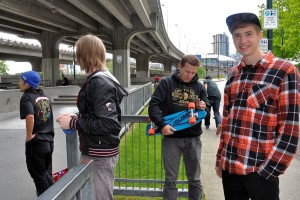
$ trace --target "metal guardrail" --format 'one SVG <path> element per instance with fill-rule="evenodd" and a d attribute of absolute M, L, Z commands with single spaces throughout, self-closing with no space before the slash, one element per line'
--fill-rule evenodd
<path fill-rule="evenodd" d="M 115 184 L 114 193 L 115 195 L 130 196 L 162 197 L 163 191 L 164 176 L 165 172 L 163 167 L 161 147 L 162 135 L 146 136 L 146 128 L 148 121 L 148 116 L 142 115 L 138 116 L 125 115 L 127 116 L 122 116 L 122 124 L 123 128 L 121 132 L 122 136 L 121 140 L 119 160 L 116 168 L 115 177 Z M 188 182 L 185 173 L 183 162 L 181 160 L 181 169 L 178 178 L 177 184 L 179 197 L 188 197 Z"/>
<path fill-rule="evenodd" d="M 152 91 L 152 83 L 150 82 L 146 84 L 143 87 L 137 88 L 131 91 L 129 91 L 129 95 L 125 97 L 124 98 L 120 106 L 121 107 L 122 115 L 135 115 L 141 112 L 141 111 L 150 99 Z"/>
<path fill-rule="evenodd" d="M 81 164 L 72 168 L 60 179 L 40 196 L 39 196 L 38 200 L 67 200 L 71 199 L 82 200 L 91 200 L 95 199 L 93 183 L 93 161 L 91 161 L 86 164 Z"/>

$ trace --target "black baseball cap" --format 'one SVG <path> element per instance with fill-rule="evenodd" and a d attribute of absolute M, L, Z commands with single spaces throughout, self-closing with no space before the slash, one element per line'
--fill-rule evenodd
<path fill-rule="evenodd" d="M 226 18 L 226 23 L 230 32 L 232 31 L 232 26 L 237 22 L 247 23 L 251 23 L 256 25 L 260 27 L 261 30 L 261 25 L 259 20 L 257 16 L 258 15 L 256 15 L 252 13 L 237 13 L 232 15 L 231 15 Z"/>

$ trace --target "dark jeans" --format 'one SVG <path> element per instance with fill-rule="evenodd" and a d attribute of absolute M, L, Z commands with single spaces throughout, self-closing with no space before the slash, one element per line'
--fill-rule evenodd
<path fill-rule="evenodd" d="M 209 104 L 212 106 L 207 106 L 208 113 L 207 114 L 205 118 L 205 126 L 210 126 L 210 121 L 211 113 L 210 115 L 211 109 L 212 107 L 213 109 L 215 119 L 216 127 L 220 124 L 221 124 L 221 118 L 219 110 L 220 106 L 220 100 L 209 100 Z"/>
<path fill-rule="evenodd" d="M 272 181 L 267 180 L 261 176 L 256 172 L 251 173 L 247 175 L 238 175 L 230 174 L 226 171 L 222 171 L 222 179 L 224 194 L 225 196 L 225 200 L 249 200 L 250 197 L 253 200 L 279 200 L 279 177 Z"/>
<path fill-rule="evenodd" d="M 37 196 L 41 195 L 44 191 L 48 189 L 54 182 L 52 178 L 52 160 L 53 146 L 53 142 L 41 140 L 38 140 L 34 138 L 32 140 L 26 143 L 26 162 L 28 170 L 31 176 L 32 177 L 36 187 Z"/>

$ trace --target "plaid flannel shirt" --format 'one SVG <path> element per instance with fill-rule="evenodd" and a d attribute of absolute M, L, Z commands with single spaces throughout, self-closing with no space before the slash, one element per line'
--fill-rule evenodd
<path fill-rule="evenodd" d="M 260 61 L 248 69 L 243 61 L 239 64 L 232 68 L 224 90 L 224 105 L 222 125 L 222 131 L 217 157 L 216 166 L 233 174 L 244 175 L 253 172 L 257 172 L 267 180 L 271 180 L 283 173 L 289 165 L 295 155 L 297 148 L 299 133 L 300 82 L 300 76 L 298 70 L 291 64 L 282 59 L 277 58 L 269 51 L 261 61 Z"/>

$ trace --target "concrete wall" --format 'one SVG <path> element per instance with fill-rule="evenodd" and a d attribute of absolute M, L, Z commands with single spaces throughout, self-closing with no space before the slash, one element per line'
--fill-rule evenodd
<path fill-rule="evenodd" d="M 14 89 L 10 90 L 0 90 L 0 113 L 6 113 L 15 111 L 19 111 L 19 109 L 20 99 L 23 93 L 18 89 Z M 42 88 L 46 95 L 52 100 L 60 95 L 73 95 L 78 93 L 80 89 L 80 87 L 76 85 L 71 85 L 67 86 L 63 86 L 49 87 Z"/>

